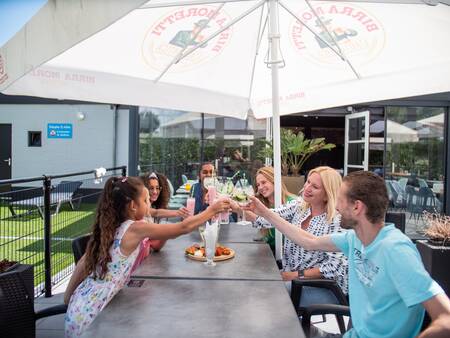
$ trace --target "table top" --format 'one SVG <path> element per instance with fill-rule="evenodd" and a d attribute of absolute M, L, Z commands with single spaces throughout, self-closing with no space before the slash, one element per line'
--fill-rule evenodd
<path fill-rule="evenodd" d="M 220 243 L 239 243 L 262 244 L 266 243 L 262 241 L 254 241 L 262 237 L 258 229 L 248 226 L 241 225 L 234 223 L 220 225 L 219 240 Z M 199 243 L 201 240 L 200 235 L 198 231 L 194 231 L 189 234 L 185 237 L 188 237 L 190 241 Z"/>
<path fill-rule="evenodd" d="M 82 337 L 106 337 L 110 338 L 121 337 L 159 337 L 176 338 L 184 336 L 201 338 L 205 337 L 249 337 L 268 338 L 291 337 L 301 338 L 305 337 L 283 282 L 265 281 L 251 282 L 245 281 L 203 280 L 155 279 L 142 281 L 141 287 L 126 287 L 118 293 L 90 326 Z"/>
<path fill-rule="evenodd" d="M 147 257 L 136 270 L 132 274 L 132 278 L 175 278 L 198 279 L 250 280 L 264 280 L 281 281 L 281 277 L 274 258 L 269 246 L 265 244 L 233 243 L 226 243 L 226 245 L 235 251 L 235 257 L 226 261 L 216 262 L 216 266 L 207 266 L 202 262 L 192 260 L 185 256 L 185 249 L 194 243 L 188 234 L 173 240 L 169 240 L 160 252 L 156 252 Z"/>

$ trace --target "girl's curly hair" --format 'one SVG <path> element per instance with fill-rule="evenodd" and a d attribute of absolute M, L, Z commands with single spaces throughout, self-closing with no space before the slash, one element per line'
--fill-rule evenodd
<path fill-rule="evenodd" d="M 170 197 L 170 190 L 168 180 L 166 176 L 160 173 L 152 172 L 153 173 L 148 173 L 140 177 L 144 184 L 146 188 L 150 190 L 150 180 L 154 179 L 158 179 L 158 184 L 160 188 L 160 192 L 156 201 L 152 203 L 151 207 L 155 209 L 167 209 L 169 203 Z"/>
<path fill-rule="evenodd" d="M 115 235 L 117 228 L 128 218 L 128 205 L 132 200 L 137 201 L 144 186 L 140 179 L 132 177 L 111 177 L 106 182 L 97 207 L 95 222 L 92 227 L 92 235 L 88 243 L 86 251 L 86 271 L 88 274 L 92 273 L 94 278 L 104 279 L 108 270 L 107 265 L 111 260 L 110 249 L 113 244 Z"/>

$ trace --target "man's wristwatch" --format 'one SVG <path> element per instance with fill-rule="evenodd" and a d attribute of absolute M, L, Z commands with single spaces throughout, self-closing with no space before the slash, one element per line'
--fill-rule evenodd
<path fill-rule="evenodd" d="M 304 278 L 305 277 L 304 272 L 304 270 L 298 270 L 298 278 Z"/>

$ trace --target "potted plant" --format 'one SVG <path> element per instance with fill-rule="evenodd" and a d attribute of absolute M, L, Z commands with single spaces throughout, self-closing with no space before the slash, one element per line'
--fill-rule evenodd
<path fill-rule="evenodd" d="M 450 290 L 450 269 L 448 269 L 448 263 L 450 260 L 450 216 L 442 215 L 435 213 L 424 212 L 424 217 L 428 227 L 426 228 L 425 234 L 428 238 L 428 240 L 421 240 L 417 241 L 416 245 L 420 253 L 425 267 L 435 281 L 439 283 L 446 293 L 449 294 Z"/>
<path fill-rule="evenodd" d="M 304 184 L 305 178 L 301 173 L 301 170 L 306 162 L 310 157 L 312 155 L 322 150 L 330 150 L 336 146 L 330 143 L 326 143 L 324 138 L 306 139 L 304 133 L 300 132 L 296 134 L 290 130 L 286 130 L 284 139 L 281 140 L 285 143 L 287 164 L 292 174 L 292 177 L 284 177 L 283 180 L 290 192 L 296 194 L 300 191 Z"/>
<path fill-rule="evenodd" d="M 324 150 L 330 150 L 336 147 L 331 143 L 326 143 L 324 138 L 306 139 L 302 131 L 297 134 L 290 132 L 286 139 L 287 139 L 287 143 L 288 155 L 287 157 L 289 166 L 293 176 L 299 176 L 300 171 L 303 166 L 310 156 L 319 151 Z"/>
<path fill-rule="evenodd" d="M 300 176 L 300 171 L 310 156 L 319 151 L 324 150 L 330 150 L 336 147 L 331 143 L 326 143 L 324 138 L 307 139 L 302 132 L 295 134 L 291 129 L 281 128 L 280 132 L 281 154 L 281 163 L 282 179 L 290 193 L 298 194 L 304 184 L 304 176 Z M 273 157 L 273 146 L 272 142 L 266 142 L 266 146 L 259 155 L 261 156 L 271 158 Z M 290 171 L 293 176 L 288 176 Z"/>
<path fill-rule="evenodd" d="M 281 157 L 281 170 L 282 176 L 288 176 L 289 171 L 288 156 L 289 151 L 288 148 L 288 138 L 290 137 L 291 131 L 287 129 L 281 128 L 280 131 L 280 135 Z M 260 151 L 259 156 L 266 158 L 273 158 L 273 141 L 265 141 L 265 147 Z"/>
<path fill-rule="evenodd" d="M 10 261 L 6 259 L 4 259 L 0 261 L 0 274 L 4 272 L 7 272 L 12 270 L 19 264 L 15 261 Z"/>

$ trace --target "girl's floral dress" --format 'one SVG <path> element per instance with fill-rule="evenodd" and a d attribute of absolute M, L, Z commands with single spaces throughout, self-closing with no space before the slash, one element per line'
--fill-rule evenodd
<path fill-rule="evenodd" d="M 65 317 L 65 337 L 79 337 L 109 302 L 124 286 L 128 281 L 131 274 L 131 269 L 140 250 L 140 245 L 128 256 L 124 256 L 121 252 L 120 245 L 122 238 L 128 228 L 134 221 L 128 220 L 120 225 L 116 232 L 114 241 L 112 247 L 110 248 L 111 262 L 107 264 L 108 270 L 103 280 L 98 278 L 95 281 L 90 274 L 76 289 L 71 297 Z"/>

